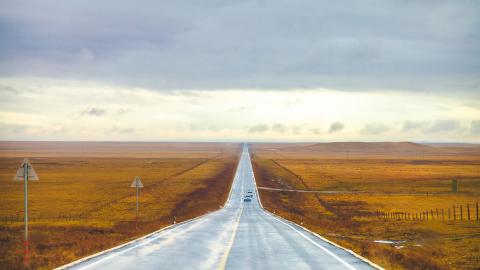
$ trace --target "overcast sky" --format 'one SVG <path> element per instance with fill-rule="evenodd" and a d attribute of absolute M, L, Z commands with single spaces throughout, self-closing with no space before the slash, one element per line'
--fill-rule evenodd
<path fill-rule="evenodd" d="M 403 0 L 399 1 L 376 0 L 324 1 L 319 0 L 199 1 L 33 1 L 3 0 L 0 9 L 0 140 L 231 140 L 298 141 L 340 141 L 351 140 L 386 141 L 390 140 L 480 142 L 480 1 Z"/>

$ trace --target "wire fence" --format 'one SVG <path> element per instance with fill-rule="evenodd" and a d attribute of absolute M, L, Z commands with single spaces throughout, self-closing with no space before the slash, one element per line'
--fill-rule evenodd
<path fill-rule="evenodd" d="M 63 215 L 51 216 L 30 216 L 30 214 L 28 218 L 29 222 L 50 221 L 57 222 L 78 221 L 87 220 L 88 218 L 87 216 L 71 215 L 65 215 L 61 214 Z M 22 222 L 24 221 L 24 216 L 22 215 L 9 215 L 7 216 L 0 216 L 0 223 L 5 224 L 12 224 Z"/>
<path fill-rule="evenodd" d="M 473 204 L 459 205 L 454 205 L 450 208 L 445 209 L 441 208 L 429 209 L 424 211 L 418 212 L 387 212 L 377 211 L 376 215 L 378 219 L 388 221 L 430 221 L 453 222 L 479 222 L 479 206 L 478 202 Z"/>

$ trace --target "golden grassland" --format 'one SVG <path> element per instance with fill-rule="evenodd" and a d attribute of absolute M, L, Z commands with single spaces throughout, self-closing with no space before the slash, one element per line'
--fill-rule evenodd
<path fill-rule="evenodd" d="M 218 209 L 225 202 L 237 164 L 240 148 L 238 144 L 175 143 L 69 143 L 1 142 L 0 150 L 0 269 L 23 269 L 23 186 L 22 182 L 13 182 L 12 178 L 23 157 L 28 155 L 41 180 L 37 182 L 29 181 L 29 202 L 31 261 L 30 266 L 34 269 L 50 269 L 90 254 L 109 248 L 171 224 L 174 216 L 178 222 Z M 135 176 L 140 176 L 145 187 L 140 190 L 140 207 L 138 229 L 135 220 L 135 189 L 129 186 Z"/>
<path fill-rule="evenodd" d="M 474 146 L 466 147 L 435 147 L 406 143 L 358 143 L 338 143 L 334 144 L 297 145 L 293 144 L 259 144 L 251 146 L 254 169 L 259 187 L 277 188 L 285 191 L 259 189 L 264 206 L 271 211 L 303 225 L 389 269 L 480 269 L 480 224 L 475 221 L 465 221 L 467 214 L 463 212 L 463 222 L 459 221 L 458 207 L 462 205 L 465 212 L 466 204 L 470 205 L 471 218 L 475 220 L 474 202 L 480 202 L 480 148 Z M 394 212 L 417 213 L 444 209 L 445 215 L 455 204 L 457 208 L 457 221 L 442 221 L 440 217 L 430 221 L 386 219 L 378 215 L 377 211 L 389 213 Z M 459 192 L 451 193 L 451 178 L 459 179 Z M 286 190 L 306 190 L 319 192 L 294 192 Z M 379 243 L 374 240 L 388 240 L 392 243 Z"/>

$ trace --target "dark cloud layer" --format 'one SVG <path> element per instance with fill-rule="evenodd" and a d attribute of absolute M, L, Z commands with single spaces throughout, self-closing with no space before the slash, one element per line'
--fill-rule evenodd
<path fill-rule="evenodd" d="M 274 0 L 220 1 L 145 1 L 141 3 L 113 0 L 93 3 L 85 1 L 24 1 L 8 0 L 1 3 L 0 19 L 0 76 L 33 76 L 105 81 L 111 83 L 153 87 L 160 89 L 179 88 L 300 88 L 323 87 L 352 90 L 377 88 L 474 91 L 480 89 L 480 2 L 472 0 L 411 1 L 389 0 L 345 1 L 323 1 L 319 0 L 281 1 Z"/>

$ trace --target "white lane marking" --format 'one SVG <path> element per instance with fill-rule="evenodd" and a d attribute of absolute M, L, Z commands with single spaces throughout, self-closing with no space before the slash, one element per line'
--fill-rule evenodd
<path fill-rule="evenodd" d="M 138 248 L 144 246 L 157 239 L 166 236 L 161 233 L 159 233 L 159 235 L 151 238 L 147 240 L 143 241 L 128 248 L 122 249 L 121 251 L 115 252 L 109 255 L 107 255 L 93 262 L 79 268 L 80 269 L 87 269 L 104 261 L 124 253 L 133 249 Z M 186 225 L 191 225 L 191 226 L 187 228 L 181 233 L 179 234 L 183 234 L 198 226 L 206 221 L 206 219 L 202 218 L 203 219 L 198 219 L 197 222 L 181 224 L 169 231 L 167 235 L 174 233 L 173 231 L 178 228 L 183 227 Z M 165 241 L 169 241 L 173 237 L 180 235 L 177 233 L 170 237 L 165 240 Z"/>
<path fill-rule="evenodd" d="M 357 269 L 327 249 L 311 239 L 301 232 L 289 224 L 285 222 L 265 211 L 265 213 L 266 213 L 278 221 L 282 223 L 290 228 L 296 232 L 304 238 L 316 246 L 320 248 L 325 252 L 337 260 L 349 269 L 354 270 L 356 270 Z"/>

